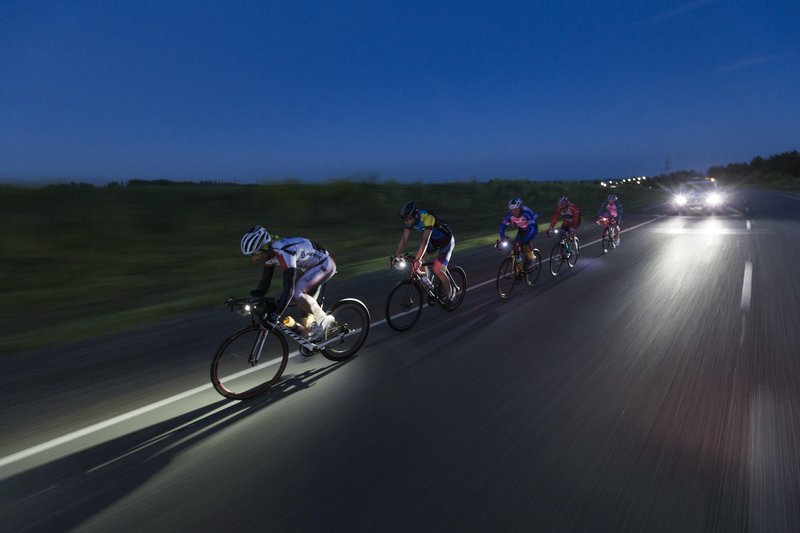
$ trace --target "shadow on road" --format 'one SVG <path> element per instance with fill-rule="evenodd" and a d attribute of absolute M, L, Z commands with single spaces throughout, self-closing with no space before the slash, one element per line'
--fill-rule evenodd
<path fill-rule="evenodd" d="M 78 526 L 134 491 L 168 465 L 176 455 L 254 414 L 296 393 L 307 389 L 351 360 L 351 359 L 286 377 L 263 395 L 248 401 L 221 400 L 170 419 L 71 454 L 11 477 L 2 482 L 3 489 L 0 495 L 0 522 L 4 531 L 34 530 L 47 531 L 65 531 Z"/>

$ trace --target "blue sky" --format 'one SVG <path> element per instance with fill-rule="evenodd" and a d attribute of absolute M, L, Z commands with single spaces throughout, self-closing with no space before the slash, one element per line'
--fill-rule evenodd
<path fill-rule="evenodd" d="M 102 182 L 135 178 L 256 182 L 291 177 L 307 180 L 374 175 L 403 181 L 508 178 L 553 179 L 597 179 L 662 173 L 665 168 L 699 170 L 800 148 L 800 1 L 532 1 L 528 2 L 302 1 L 137 1 L 129 2 L 0 0 L 0 180 L 14 182 L 68 179 Z"/>

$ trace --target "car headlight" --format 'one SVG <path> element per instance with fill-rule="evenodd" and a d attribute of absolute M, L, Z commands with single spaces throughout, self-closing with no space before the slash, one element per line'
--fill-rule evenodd
<path fill-rule="evenodd" d="M 717 206 L 721 204 L 723 200 L 723 196 L 718 193 L 711 193 L 707 196 L 706 200 L 709 205 L 713 206 Z"/>
<path fill-rule="evenodd" d="M 687 200 L 686 196 L 682 194 L 679 194 L 675 196 L 675 203 L 680 206 L 686 205 L 687 201 Z"/>

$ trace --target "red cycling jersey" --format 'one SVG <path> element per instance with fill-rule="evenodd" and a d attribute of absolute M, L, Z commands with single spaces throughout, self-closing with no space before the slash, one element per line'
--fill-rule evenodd
<path fill-rule="evenodd" d="M 579 219 L 580 213 L 578 208 L 574 203 L 569 203 L 568 206 L 563 209 L 559 209 L 557 208 L 553 215 L 551 222 L 550 227 L 554 227 L 560 216 L 562 220 L 562 227 L 565 228 L 577 227 L 579 223 Z"/>

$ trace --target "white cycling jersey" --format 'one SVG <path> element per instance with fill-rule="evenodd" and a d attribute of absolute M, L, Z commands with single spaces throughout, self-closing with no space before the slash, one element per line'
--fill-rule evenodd
<path fill-rule="evenodd" d="M 290 237 L 279 239 L 273 242 L 271 246 L 274 256 L 265 262 L 265 265 L 277 265 L 283 270 L 295 268 L 305 271 L 319 265 L 327 260 L 329 255 L 325 249 L 313 241 L 303 238 L 296 238 Z"/>

